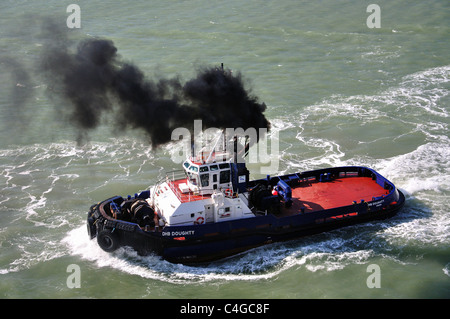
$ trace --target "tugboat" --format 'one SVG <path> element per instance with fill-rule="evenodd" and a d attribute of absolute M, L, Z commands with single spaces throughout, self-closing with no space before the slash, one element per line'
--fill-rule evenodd
<path fill-rule="evenodd" d="M 251 180 L 244 161 L 238 161 L 235 153 L 215 148 L 206 153 L 204 149 L 187 158 L 182 165 L 182 170 L 169 172 L 153 186 L 133 196 L 114 196 L 91 206 L 87 216 L 87 230 L 91 239 L 97 238 L 98 245 L 106 252 L 112 252 L 123 246 L 133 247 L 140 255 L 156 254 L 170 262 L 187 264 L 212 261 L 230 256 L 258 246 L 314 234 L 364 222 L 391 217 L 401 209 L 405 201 L 404 195 L 388 180 L 372 169 L 358 166 L 335 167 Z"/>

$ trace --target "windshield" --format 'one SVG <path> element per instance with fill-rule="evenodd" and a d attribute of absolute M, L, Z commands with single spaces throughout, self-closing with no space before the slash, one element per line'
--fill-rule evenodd
<path fill-rule="evenodd" d="M 189 171 L 186 171 L 186 175 L 187 179 L 190 183 L 194 185 L 198 185 L 198 174 L 193 173 Z"/>

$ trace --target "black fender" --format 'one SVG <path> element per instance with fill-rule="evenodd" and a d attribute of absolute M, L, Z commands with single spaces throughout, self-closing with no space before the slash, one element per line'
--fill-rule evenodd
<path fill-rule="evenodd" d="M 97 235 L 97 240 L 98 244 L 104 251 L 108 252 L 112 252 L 116 250 L 120 245 L 120 239 L 117 233 L 112 230 L 108 229 L 102 229 Z"/>
<path fill-rule="evenodd" d="M 96 237 L 97 233 L 97 227 L 96 227 L 94 218 L 92 212 L 88 212 L 87 219 L 87 230 L 89 238 L 92 239 Z"/>

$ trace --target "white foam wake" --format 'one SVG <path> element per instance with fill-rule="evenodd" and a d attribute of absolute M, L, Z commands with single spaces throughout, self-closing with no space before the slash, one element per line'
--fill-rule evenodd
<path fill-rule="evenodd" d="M 98 267 L 107 267 L 119 270 L 130 275 L 136 275 L 143 278 L 179 284 L 224 281 L 244 281 L 267 280 L 276 277 L 285 271 L 292 268 L 302 268 L 312 272 L 323 271 L 328 272 L 343 269 L 350 265 L 368 263 L 372 258 L 383 255 L 370 248 L 366 249 L 348 244 L 347 240 L 340 238 L 339 234 L 335 235 L 329 234 L 318 240 L 304 240 L 273 244 L 251 250 L 230 258 L 206 264 L 195 266 L 173 264 L 163 260 L 158 256 L 138 256 L 136 252 L 129 248 L 122 248 L 113 253 L 106 253 L 97 245 L 96 240 L 89 240 L 84 226 L 80 226 L 67 234 L 63 241 L 67 246 L 71 254 L 79 256 L 83 259 L 91 261 Z M 355 242 L 354 238 L 350 241 Z"/>

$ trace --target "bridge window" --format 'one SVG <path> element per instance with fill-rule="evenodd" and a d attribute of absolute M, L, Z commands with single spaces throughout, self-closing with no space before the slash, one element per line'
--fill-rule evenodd
<path fill-rule="evenodd" d="M 198 172 L 198 167 L 196 166 L 191 165 L 189 169 L 194 172 Z"/>
<path fill-rule="evenodd" d="M 201 185 L 202 187 L 206 187 L 209 186 L 209 174 L 202 174 L 200 175 Z"/>
<path fill-rule="evenodd" d="M 229 183 L 230 181 L 230 171 L 228 170 L 223 170 L 225 171 L 220 171 L 220 181 L 221 185 L 223 183 Z"/>

